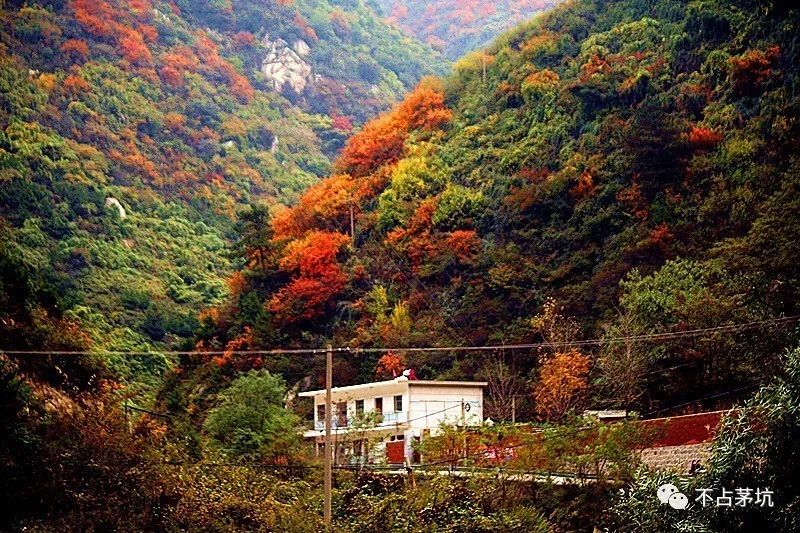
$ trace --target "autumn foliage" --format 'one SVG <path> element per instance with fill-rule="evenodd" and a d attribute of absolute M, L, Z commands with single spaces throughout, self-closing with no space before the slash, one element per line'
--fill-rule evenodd
<path fill-rule="evenodd" d="M 275 313 L 280 321 L 287 323 L 311 319 L 322 315 L 331 299 L 341 291 L 347 281 L 347 277 L 337 262 L 337 257 L 343 245 L 349 241 L 349 237 L 340 233 L 320 231 L 313 231 L 301 239 L 290 242 L 280 263 L 280 268 L 292 276 L 292 280 L 272 297 L 268 305 L 271 312 Z"/>
<path fill-rule="evenodd" d="M 69 39 L 62 44 L 60 49 L 62 53 L 70 55 L 74 59 L 84 61 L 89 55 L 89 47 L 85 40 L 77 39 Z"/>
<path fill-rule="evenodd" d="M 538 414 L 548 420 L 561 420 L 571 411 L 578 410 L 587 398 L 588 390 L 589 358 L 577 351 L 570 351 L 556 354 L 544 361 L 541 367 L 539 379 L 534 387 L 533 394 Z"/>
<path fill-rule="evenodd" d="M 136 2 L 131 5 L 133 12 L 117 8 L 110 3 L 102 0 L 72 0 L 71 4 L 77 21 L 96 37 L 110 40 L 116 43 L 123 58 L 134 64 L 141 66 L 149 65 L 152 61 L 152 54 L 145 41 L 154 42 L 157 38 L 157 32 L 151 25 L 137 25 L 132 15 L 137 14 L 143 14 L 149 10 L 147 2 Z"/>
<path fill-rule="evenodd" d="M 707 127 L 701 126 L 693 126 L 688 135 L 688 139 L 690 143 L 695 149 L 702 150 L 708 150 L 713 148 L 722 141 L 723 137 L 721 134 Z"/>
<path fill-rule="evenodd" d="M 763 50 L 750 50 L 740 56 L 731 58 L 732 75 L 735 89 L 739 94 L 752 94 L 758 91 L 776 73 L 775 69 L 781 52 L 780 47 L 776 45 Z"/>
<path fill-rule="evenodd" d="M 518 23 L 531 18 L 538 11 L 548 8 L 555 3 L 551 0 L 502 0 L 491 2 L 479 0 L 426 0 L 383 0 L 388 9 L 389 20 L 438 49 L 445 51 L 448 57 L 455 58 L 484 44 L 482 40 L 485 33 L 500 34 Z"/>
<path fill-rule="evenodd" d="M 403 154 L 403 146 L 410 131 L 415 129 L 432 131 L 440 128 L 452 118 L 452 112 L 445 106 L 443 90 L 440 81 L 429 79 L 423 81 L 401 104 L 392 111 L 367 124 L 362 131 L 354 136 L 343 150 L 337 166 L 343 172 L 359 177 L 369 174 L 381 166 L 395 163 Z"/>
<path fill-rule="evenodd" d="M 398 354 L 392 352 L 388 352 L 380 357 L 376 366 L 375 373 L 377 377 L 382 378 L 396 377 L 402 374 L 402 373 L 405 368 L 405 360 Z"/>
<path fill-rule="evenodd" d="M 278 213 L 272 223 L 278 238 L 293 237 L 301 237 L 307 232 L 315 228 L 328 228 L 345 227 L 350 207 L 358 201 L 355 181 L 351 176 L 344 174 L 338 174 L 324 180 L 308 189 L 297 205 L 290 209 L 286 209 Z"/>

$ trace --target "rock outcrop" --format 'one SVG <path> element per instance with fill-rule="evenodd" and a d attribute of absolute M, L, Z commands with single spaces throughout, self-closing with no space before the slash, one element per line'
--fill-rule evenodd
<path fill-rule="evenodd" d="M 312 67 L 303 59 L 310 51 L 309 45 L 300 39 L 291 46 L 281 38 L 273 41 L 265 36 L 264 42 L 267 52 L 262 63 L 262 72 L 275 90 L 285 94 L 290 90 L 299 95 L 313 79 Z"/>
<path fill-rule="evenodd" d="M 105 201 L 105 206 L 108 208 L 112 208 L 117 210 L 119 215 L 120 219 L 126 219 L 127 214 L 124 208 L 121 204 L 116 198 L 112 197 L 108 197 Z"/>

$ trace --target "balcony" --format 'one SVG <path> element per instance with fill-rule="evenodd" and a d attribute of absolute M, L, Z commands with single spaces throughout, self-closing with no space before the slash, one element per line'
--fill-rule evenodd
<path fill-rule="evenodd" d="M 338 429 L 346 429 L 349 425 L 349 419 L 339 419 L 338 417 L 334 417 L 331 421 L 331 427 L 333 430 Z M 315 423 L 315 429 L 320 430 L 325 430 L 325 420 L 316 420 Z"/>
<path fill-rule="evenodd" d="M 402 423 L 407 421 L 407 417 L 405 412 L 401 411 L 401 412 L 384 413 L 380 425 L 390 425 L 398 423 Z"/>
<path fill-rule="evenodd" d="M 407 420 L 407 413 L 404 411 L 399 412 L 383 413 L 379 423 L 374 427 L 383 427 L 406 422 Z M 331 425 L 332 430 L 341 429 L 350 429 L 354 426 L 349 425 L 354 421 L 350 418 L 342 419 L 338 417 L 333 417 Z M 325 424 L 324 420 L 317 420 L 314 427 L 317 431 L 325 431 Z M 359 429 L 369 429 L 368 427 L 360 426 Z"/>

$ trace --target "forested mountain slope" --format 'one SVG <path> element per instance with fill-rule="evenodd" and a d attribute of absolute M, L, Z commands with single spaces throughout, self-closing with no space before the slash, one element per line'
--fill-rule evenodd
<path fill-rule="evenodd" d="M 333 526 L 342 530 L 580 531 L 596 528 L 622 531 L 667 530 L 677 521 L 683 529 L 796 531 L 796 452 L 800 366 L 796 347 L 781 371 L 777 356 L 798 342 L 797 323 L 776 321 L 799 314 L 800 203 L 798 57 L 800 12 L 788 2 L 745 0 L 573 0 L 460 60 L 449 78 L 423 80 L 398 106 L 365 125 L 329 164 L 351 127 L 414 81 L 415 55 L 404 55 L 404 37 L 380 24 L 361 0 L 191 1 L 56 0 L 33 3 L 2 1 L 0 56 L 0 498 L 15 503 L 0 518 L 0 529 L 40 531 L 322 531 L 320 466 L 306 456 L 298 430 L 311 408 L 295 400 L 297 390 L 320 384 L 321 355 L 266 355 L 256 349 L 351 346 L 335 356 L 336 385 L 369 381 L 412 366 L 420 378 L 498 379 L 518 408 L 518 420 L 547 422 L 519 452 L 525 471 L 593 466 L 601 479 L 610 459 L 632 469 L 611 484 L 529 484 L 501 476 L 420 478 L 418 487 L 403 489 L 406 479 L 337 471 Z M 779 375 L 724 426 L 707 472 L 680 482 L 688 487 L 768 486 L 775 489 L 776 508 L 692 509 L 691 516 L 671 512 L 651 496 L 664 477 L 633 476 L 632 440 L 603 424 L 587 439 L 583 408 L 625 407 L 650 416 L 729 405 Z M 404 347 L 530 343 L 542 349 L 408 352 Z M 151 350 L 167 347 L 193 351 L 179 359 L 110 355 L 102 349 Z M 465 434 L 445 432 L 443 444 L 454 465 L 488 453 L 462 453 Z M 496 450 L 509 426 L 488 424 L 481 438 Z M 721 325 L 769 322 L 769 326 L 707 331 Z M 575 346 L 570 340 L 600 338 L 601 344 Z M 484 397 L 487 415 L 496 397 L 491 386 Z M 655 342 L 641 339 L 657 331 L 671 333 Z M 630 481 L 620 497 L 617 480 Z M 23 357 L 10 350 L 40 350 Z"/>
<path fill-rule="evenodd" d="M 46 2 L 2 2 L 0 10 L 0 348 L 77 348 L 144 349 L 156 345 L 177 345 L 195 333 L 198 309 L 219 301 L 228 291 L 224 279 L 233 268 L 226 250 L 235 230 L 236 210 L 252 202 L 294 202 L 300 191 L 329 171 L 330 159 L 354 127 L 393 103 L 424 74 L 441 71 L 439 55 L 386 24 L 360 0 L 337 6 L 330 2 L 242 1 L 238 2 L 121 0 L 73 0 Z"/>
<path fill-rule="evenodd" d="M 536 14 L 551 8 L 559 3 L 559 0 L 506 0 L 487 2 L 476 0 L 376 0 L 387 19 L 403 28 L 411 34 L 439 49 L 449 58 L 454 60 L 469 52 L 488 45 L 500 34 L 531 18 Z"/>
<path fill-rule="evenodd" d="M 455 73 L 442 82 L 426 81 L 396 109 L 369 124 L 346 145 L 332 177 L 310 188 L 296 206 L 277 215 L 269 228 L 255 223 L 243 236 L 249 266 L 238 276 L 232 300 L 208 314 L 202 347 L 322 346 L 330 340 L 336 345 L 379 347 L 471 345 L 673 332 L 764 320 L 798 313 L 798 229 L 800 172 L 796 148 L 798 133 L 798 10 L 782 2 L 587 0 L 567 4 L 506 35 L 486 50 L 458 61 Z M 587 348 L 593 358 L 592 379 L 607 404 L 654 409 L 752 385 L 766 376 L 793 334 L 792 325 L 735 333 L 713 333 L 651 344 Z M 450 353 L 398 354 L 379 363 L 415 366 L 421 376 L 471 378 L 483 372 L 484 359 Z M 378 356 L 355 352 L 337 359 L 337 383 L 373 378 Z M 308 373 L 308 359 L 286 357 L 261 362 L 296 379 Z M 525 380 L 537 378 L 538 358 L 512 350 L 504 355 Z M 573 319 L 557 336 L 547 324 Z M 583 353 L 558 364 L 583 366 Z M 351 206 L 356 226 L 351 239 Z"/>

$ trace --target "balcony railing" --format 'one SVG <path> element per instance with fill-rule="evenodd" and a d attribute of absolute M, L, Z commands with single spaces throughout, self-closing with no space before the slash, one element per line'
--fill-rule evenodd
<path fill-rule="evenodd" d="M 407 418 L 405 410 L 400 412 L 383 413 L 376 427 L 380 427 L 392 425 L 405 422 Z M 349 418 L 345 420 L 342 420 L 337 417 L 334 417 L 331 422 L 331 429 L 345 429 L 352 428 L 352 424 L 353 420 Z M 325 424 L 324 420 L 317 420 L 315 423 L 315 429 L 322 431 L 325 429 Z M 363 426 L 358 429 L 369 429 Z"/>
<path fill-rule="evenodd" d="M 407 417 L 406 418 L 406 413 L 401 411 L 401 412 L 384 413 L 382 419 L 381 425 L 388 425 L 405 422 Z"/>
<path fill-rule="evenodd" d="M 331 429 L 343 428 L 347 428 L 349 425 L 349 419 L 341 420 L 337 417 L 333 417 L 331 421 Z M 315 428 L 318 430 L 325 430 L 325 420 L 319 420 L 315 422 Z"/>

